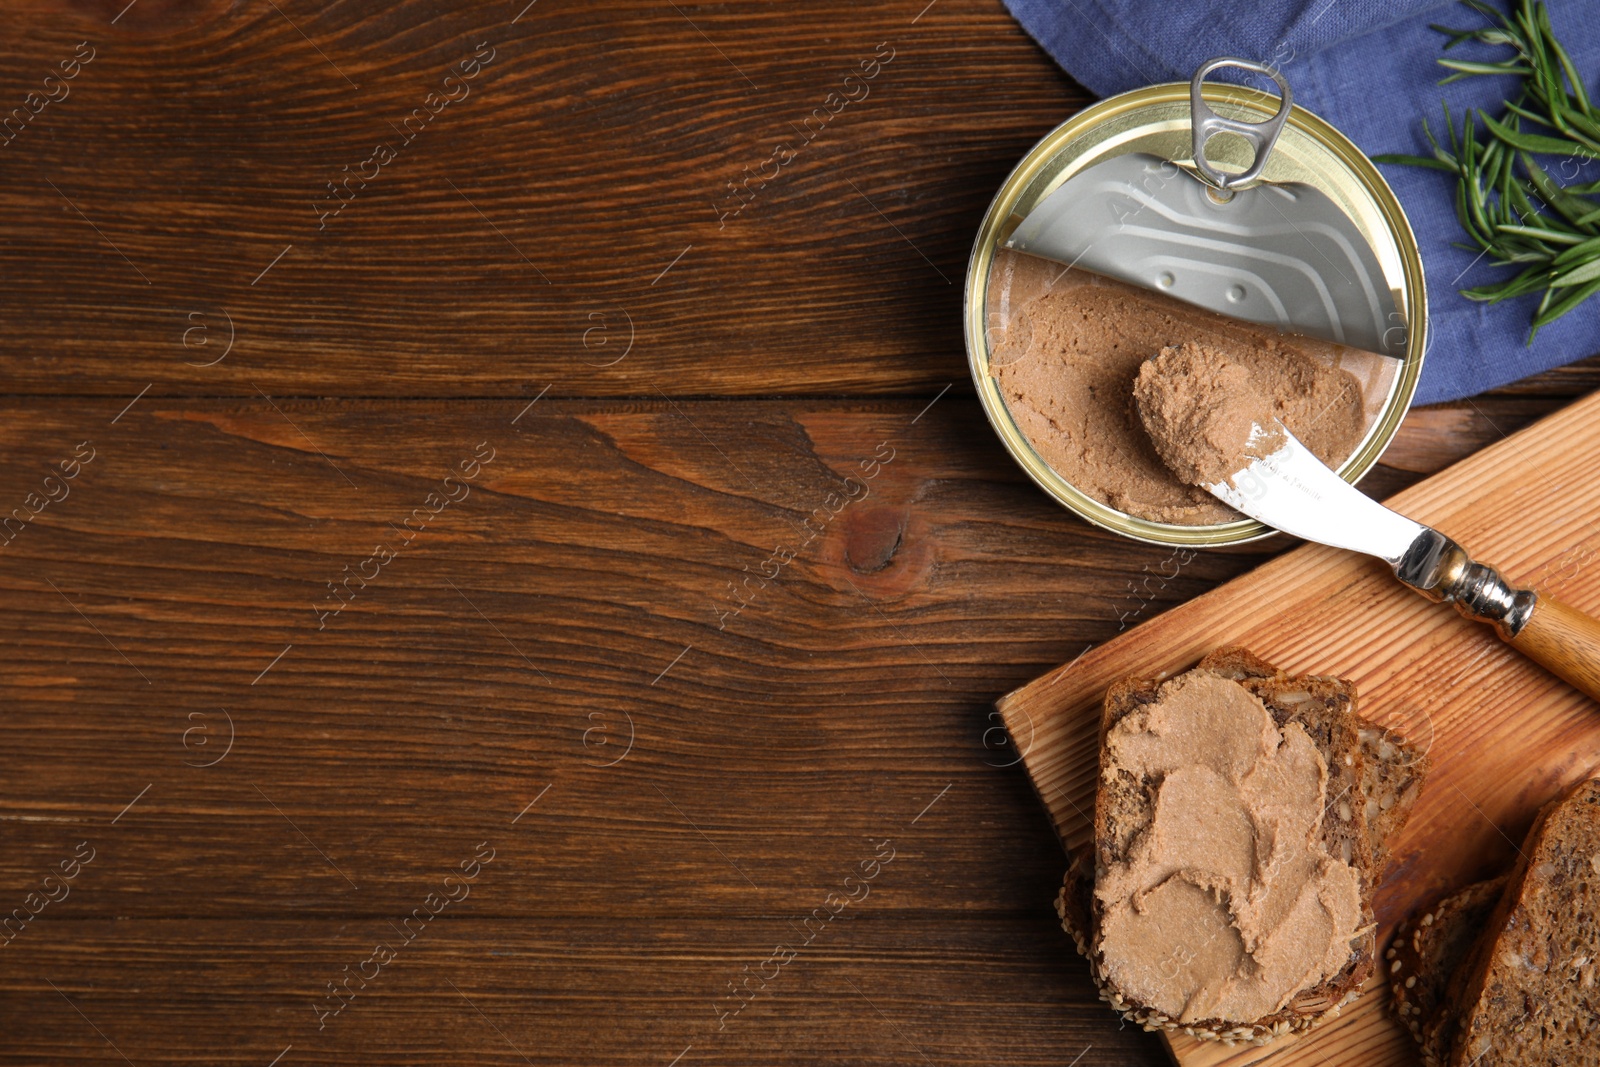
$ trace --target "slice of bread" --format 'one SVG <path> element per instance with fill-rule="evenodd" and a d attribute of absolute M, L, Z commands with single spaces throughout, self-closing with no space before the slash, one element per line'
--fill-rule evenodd
<path fill-rule="evenodd" d="M 1452 1067 L 1600 1067 L 1600 780 L 1586 780 L 1540 811 L 1507 885 L 1465 967 L 1459 969 L 1449 988 L 1460 1016 L 1459 1030 L 1446 1062 Z"/>
<path fill-rule="evenodd" d="M 1372 846 L 1375 881 L 1380 881 L 1390 858 L 1393 842 L 1408 819 L 1431 767 L 1431 761 L 1424 751 L 1396 731 L 1362 720 L 1359 731 L 1364 758 L 1364 771 L 1360 786 Z"/>
<path fill-rule="evenodd" d="M 1127 1018 L 1150 1030 L 1181 1030 L 1201 1038 L 1260 1043 L 1282 1033 L 1309 1028 L 1353 998 L 1373 968 L 1375 948 L 1370 899 L 1387 852 L 1386 834 L 1396 832 L 1407 816 L 1427 769 L 1427 758 L 1399 736 L 1377 728 L 1354 715 L 1355 687 L 1340 678 L 1287 675 L 1244 649 L 1229 647 L 1210 653 L 1196 669 L 1235 681 L 1260 698 L 1280 729 L 1292 722 L 1304 729 L 1328 766 L 1328 802 L 1320 828 L 1325 851 L 1356 869 L 1362 884 L 1362 929 L 1352 945 L 1349 960 L 1336 976 L 1298 994 L 1284 1010 L 1244 1025 L 1217 1018 L 1181 1023 L 1148 1005 L 1132 1001 L 1105 976 L 1097 946 L 1100 912 L 1093 889 L 1099 871 L 1125 856 L 1136 835 L 1152 818 L 1156 783 L 1126 781 L 1104 774 L 1097 802 L 1094 852 L 1074 856 L 1056 904 L 1059 916 L 1080 951 L 1088 960 L 1102 997 Z M 1161 679 L 1130 678 L 1111 687 L 1104 703 L 1101 736 L 1126 715 L 1155 700 Z M 1362 729 L 1369 732 L 1369 744 L 1363 745 Z"/>
<path fill-rule="evenodd" d="M 1459 1016 L 1447 996 L 1452 977 L 1468 956 L 1505 890 L 1507 874 L 1462 888 L 1425 908 L 1400 925 L 1384 957 L 1393 996 L 1392 1007 L 1421 1046 L 1425 1067 L 1440 1067 L 1446 1061 L 1456 1033 Z"/>

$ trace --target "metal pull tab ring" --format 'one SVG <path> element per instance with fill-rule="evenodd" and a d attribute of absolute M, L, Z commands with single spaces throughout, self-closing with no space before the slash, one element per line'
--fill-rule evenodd
<path fill-rule="evenodd" d="M 1202 64 L 1191 79 L 1191 115 L 1194 162 L 1203 177 L 1218 189 L 1228 191 L 1257 182 L 1292 107 L 1292 95 L 1286 80 L 1278 70 L 1260 63 L 1233 57 L 1217 57 Z M 1281 105 L 1272 117 L 1260 122 L 1248 122 L 1224 117 L 1215 113 L 1203 99 L 1202 86 L 1207 75 L 1224 66 L 1236 67 L 1271 77 L 1281 91 Z M 1243 137 L 1252 147 L 1255 156 L 1249 167 L 1240 173 L 1230 174 L 1217 170 L 1205 157 L 1205 147 L 1210 138 L 1219 132 L 1230 132 Z"/>

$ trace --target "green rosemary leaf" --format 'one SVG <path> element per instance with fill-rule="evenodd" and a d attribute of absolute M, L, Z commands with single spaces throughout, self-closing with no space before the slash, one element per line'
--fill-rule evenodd
<path fill-rule="evenodd" d="M 1476 40 L 1479 31 L 1468 30 L 1464 31 L 1452 30 L 1438 24 L 1430 24 L 1430 29 L 1447 35 L 1451 38 L 1443 47 L 1447 50 L 1467 40 Z"/>
<path fill-rule="evenodd" d="M 1522 164 L 1538 194 L 1558 213 L 1579 229 L 1593 232 L 1593 225 L 1578 222 L 1598 206 L 1594 202 L 1568 192 L 1551 178 L 1528 154 L 1524 153 L 1521 157 Z"/>
<path fill-rule="evenodd" d="M 1504 105 L 1507 110 L 1523 118 L 1536 122 L 1542 122 L 1543 120 L 1540 114 L 1524 107 L 1518 102 L 1507 101 Z"/>
<path fill-rule="evenodd" d="M 1506 142 L 1496 139 L 1491 139 L 1484 146 L 1478 161 L 1479 173 L 1488 184 L 1498 186 L 1498 178 L 1507 150 Z"/>
<path fill-rule="evenodd" d="M 1600 122 L 1563 105 L 1559 105 L 1551 109 L 1549 124 L 1572 140 L 1571 156 L 1578 159 L 1600 159 Z"/>
<path fill-rule="evenodd" d="M 1574 155 L 1581 151 L 1584 158 L 1596 158 L 1596 154 L 1576 146 L 1570 138 L 1560 138 L 1528 133 L 1513 129 L 1480 111 L 1479 115 L 1496 138 L 1517 149 L 1528 152 L 1552 155 Z"/>
<path fill-rule="evenodd" d="M 1434 154 L 1435 158 L 1454 167 L 1456 163 L 1455 156 L 1450 152 L 1445 150 L 1439 143 L 1425 118 L 1422 124 L 1425 136 Z M 1449 126 L 1448 108 L 1446 109 L 1446 122 Z"/>
<path fill-rule="evenodd" d="M 1546 228 L 1555 228 L 1549 217 L 1541 213 L 1541 207 L 1535 205 L 1529 197 L 1527 187 L 1520 183 L 1512 185 L 1512 202 L 1516 217 L 1523 223 L 1536 225 Z M 1573 232 L 1565 224 L 1565 220 L 1557 218 L 1555 222 L 1560 225 L 1563 232 Z M 1576 235 L 1580 241 L 1584 238 L 1580 235 Z"/>
<path fill-rule="evenodd" d="M 1484 194 L 1479 177 L 1479 163 L 1480 147 L 1475 137 L 1467 136 L 1463 142 L 1462 164 L 1467 178 L 1459 184 L 1463 194 L 1463 200 L 1472 224 L 1469 229 L 1486 247 L 1492 239 L 1492 227 L 1487 219 Z"/>
<path fill-rule="evenodd" d="M 1498 194 L 1498 204 L 1502 215 L 1512 215 L 1513 186 L 1517 183 L 1514 171 L 1515 154 L 1506 150 L 1502 155 L 1501 165 L 1495 181 L 1495 187 Z"/>
<path fill-rule="evenodd" d="M 1600 253 L 1600 236 L 1575 244 L 1564 250 L 1552 260 L 1552 267 L 1563 268 L 1573 263 L 1593 258 Z"/>
<path fill-rule="evenodd" d="M 1542 296 L 1535 312 L 1534 318 L 1537 319 L 1539 315 L 1543 315 L 1551 303 L 1556 291 L 1552 289 L 1547 289 Z M 1535 332 L 1538 326 L 1533 326 Z"/>
<path fill-rule="evenodd" d="M 1460 146 L 1450 112 L 1448 102 L 1444 102 L 1443 107 L 1446 130 L 1450 143 L 1451 156 L 1459 161 L 1461 153 Z M 1426 122 L 1424 123 L 1425 133 L 1427 130 Z M 1429 132 L 1430 141 L 1432 136 Z"/>
<path fill-rule="evenodd" d="M 1510 61 L 1499 63 L 1492 63 L 1458 60 L 1440 60 L 1438 64 L 1458 73 L 1441 80 L 1439 84 L 1446 84 L 1458 80 L 1463 76 L 1476 74 L 1499 75 L 1528 75 L 1534 72 L 1532 68 Z"/>
<path fill-rule="evenodd" d="M 1457 172 L 1457 166 L 1452 162 L 1434 158 L 1398 153 L 1376 155 L 1371 157 L 1374 162 L 1388 164 L 1401 164 L 1424 167 L 1452 173 Z"/>
<path fill-rule="evenodd" d="M 1600 289 L 1600 278 L 1583 286 L 1574 289 L 1551 304 L 1534 318 L 1533 325 L 1535 330 L 1554 321 L 1569 312 Z"/>
<path fill-rule="evenodd" d="M 1554 275 L 1549 282 L 1549 288 L 1563 288 L 1587 283 L 1600 278 L 1600 259 L 1591 259 L 1579 265 Z"/>
<path fill-rule="evenodd" d="M 1477 301 L 1496 304 L 1506 300 L 1546 289 L 1547 274 L 1542 267 L 1531 267 L 1511 280 L 1484 286 L 1461 290 L 1462 295 Z"/>
<path fill-rule="evenodd" d="M 1538 38 L 1538 29 L 1531 3 L 1522 3 L 1518 8 L 1513 18 L 1514 30 L 1522 37 L 1517 47 L 1525 54 L 1531 53 L 1534 41 Z"/>
<path fill-rule="evenodd" d="M 1560 65 L 1563 74 L 1573 93 L 1579 108 L 1586 111 L 1591 107 L 1583 81 L 1569 55 L 1555 37 L 1549 21 L 1547 9 L 1540 7 L 1539 12 L 1540 24 L 1544 39 Z"/>
<path fill-rule="evenodd" d="M 1468 236 L 1472 238 L 1486 251 L 1489 241 L 1479 234 L 1475 227 L 1474 221 L 1468 206 L 1467 182 L 1462 182 L 1457 185 L 1456 196 L 1456 212 L 1463 229 L 1467 232 Z"/>
<path fill-rule="evenodd" d="M 1600 254 L 1600 243 L 1595 244 L 1594 248 L 1585 248 L 1589 243 L 1576 235 L 1556 230 L 1505 223 L 1497 225 L 1497 230 L 1502 233 L 1521 236 L 1544 242 L 1550 242 L 1571 246 L 1571 250 L 1585 249 L 1584 254 Z M 1600 238 L 1591 239 L 1599 243 Z"/>
<path fill-rule="evenodd" d="M 1533 71 L 1531 77 L 1540 100 L 1547 105 L 1565 94 L 1558 65 L 1549 51 L 1541 23 L 1543 12 L 1542 8 L 1524 10 L 1528 38 L 1525 52 Z"/>

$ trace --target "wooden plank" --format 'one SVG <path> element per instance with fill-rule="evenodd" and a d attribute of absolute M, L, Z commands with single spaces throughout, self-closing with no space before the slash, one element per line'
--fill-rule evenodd
<path fill-rule="evenodd" d="M 1426 744 L 1435 768 L 1375 900 L 1381 945 L 1404 914 L 1445 891 L 1508 864 L 1537 807 L 1574 780 L 1600 772 L 1600 720 L 1593 703 L 1509 650 L 1488 631 L 1403 590 L 1379 562 L 1311 545 L 1277 558 L 1249 575 L 1181 606 L 1002 699 L 1000 707 L 1013 736 L 1033 739 L 1026 764 L 1063 840 L 1076 848 L 1087 840 L 1097 766 L 1095 727 L 1099 702 L 1109 682 L 1132 673 L 1153 674 L 1182 670 L 1217 645 L 1241 643 L 1291 671 L 1340 674 L 1357 682 L 1363 713 Z M 1588 459 L 1600 442 L 1600 398 L 1591 396 L 1393 498 L 1397 510 L 1440 527 L 1517 581 L 1539 584 L 1587 611 L 1600 610 L 1600 569 L 1592 565 L 1600 546 L 1600 500 Z M 1405 1064 L 1417 1055 L 1410 1039 L 1386 1011 L 1381 990 L 1307 1037 L 1261 1050 L 1225 1050 L 1176 1035 L 1170 1044 L 1182 1064 Z"/>
<path fill-rule="evenodd" d="M 960 284 L 978 218 L 1007 172 L 1036 139 L 1086 101 L 995 0 L 723 5 L 594 0 L 579 5 L 497 0 L 441 8 L 426 0 L 320 11 L 308 4 L 137 3 L 87 2 L 22 5 L 0 51 L 0 99 L 19 102 L 86 41 L 93 58 L 5 148 L 7 175 L 0 202 L 13 224 L 0 254 L 0 316 L 13 357 L 0 363 L 0 392 L 175 395 L 530 396 L 551 383 L 557 395 L 856 393 L 936 389 L 967 374 L 959 326 Z"/>
<path fill-rule="evenodd" d="M 281 1066 L 411 1063 L 667 1065 L 770 1062 L 902 1065 L 909 1062 L 1056 1067 L 1069 1062 L 1156 1063 L 1141 1032 L 1104 1027 L 1094 991 L 1077 967 L 1025 917 L 885 916 L 876 906 L 907 891 L 916 878 L 896 860 L 873 882 L 878 888 L 830 924 L 814 926 L 811 944 L 796 930 L 805 912 L 745 920 L 617 915 L 546 923 L 496 920 L 445 910 L 408 943 L 381 917 L 355 919 L 126 920 L 58 921 L 0 955 L 1 1064 L 269 1064 L 282 1053 Z M 516 892 L 518 877 L 495 861 L 463 904 Z M 746 993 L 736 1001 L 727 987 L 751 977 Z M 394 953 L 381 966 L 373 951 L 381 943 Z"/>
<path fill-rule="evenodd" d="M 161 402 L 143 398 L 113 424 L 120 402 L 68 400 L 0 404 L 0 499 L 18 506 L 82 440 L 97 450 L 70 488 L 0 550 L 0 580 L 12 609 L 0 621 L 8 732 L 0 788 L 9 846 L 0 852 L 0 889 L 18 899 L 85 836 L 105 850 L 71 909 L 97 915 L 343 914 L 404 907 L 462 846 L 502 831 L 539 792 L 540 873 L 514 914 L 749 913 L 788 907 L 854 861 L 859 841 L 943 795 L 952 817 L 926 845 L 929 881 L 912 907 L 1044 911 L 1061 863 L 985 707 L 993 695 L 1118 629 L 1120 616 L 1156 611 L 1262 559 L 1264 546 L 1198 558 L 1178 580 L 1132 594 L 1125 585 L 1165 557 L 1086 527 L 1025 485 L 999 446 L 954 447 L 986 438 L 971 397 L 887 403 L 623 403 Z M 448 505 L 407 545 L 403 523 L 484 440 L 495 452 L 464 500 Z M 779 545 L 795 556 L 740 614 L 727 584 L 759 570 Z M 335 616 L 327 583 L 357 570 L 379 574 Z M 888 457 L 851 504 L 844 478 L 873 456 Z M 231 716 L 237 744 L 216 767 L 198 767 L 221 754 Z M 399 553 L 381 569 L 367 562 L 379 543 Z"/>

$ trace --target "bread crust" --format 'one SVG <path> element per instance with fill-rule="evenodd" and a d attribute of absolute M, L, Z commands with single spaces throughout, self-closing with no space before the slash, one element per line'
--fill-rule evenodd
<path fill-rule="evenodd" d="M 1448 994 L 1453 975 L 1473 951 L 1474 944 L 1502 895 L 1510 876 L 1505 875 L 1472 884 L 1421 908 L 1399 926 L 1384 956 L 1394 1011 L 1420 1045 L 1425 1067 L 1440 1067 L 1448 1057 L 1460 1016 Z"/>
<path fill-rule="evenodd" d="M 1465 966 L 1458 968 L 1447 993 L 1461 1020 L 1446 1062 L 1452 1067 L 1505 1067 L 1536 1062 L 1553 1067 L 1597 1067 L 1600 1063 L 1600 858 L 1600 777 L 1582 782 L 1540 810 L 1504 890 Z M 1542 1035 L 1554 1029 L 1567 1036 L 1565 1048 L 1544 1048 L 1535 1061 L 1525 1039 L 1531 1029 Z M 1563 1002 L 1552 1016 L 1551 1004 Z"/>
<path fill-rule="evenodd" d="M 1357 870 L 1362 884 L 1362 927 L 1345 966 L 1335 976 L 1296 996 L 1285 1009 L 1247 1025 L 1214 1018 L 1183 1024 L 1152 1007 L 1130 999 L 1105 976 L 1096 943 L 1101 914 L 1093 892 L 1097 873 L 1124 856 L 1135 834 L 1153 816 L 1153 794 L 1124 771 L 1120 780 L 1103 766 L 1097 794 L 1093 851 L 1073 856 L 1056 903 L 1061 922 L 1088 963 L 1102 998 L 1126 1018 L 1149 1030 L 1181 1031 L 1201 1039 L 1260 1044 L 1282 1034 L 1306 1029 L 1335 1014 L 1357 995 L 1374 968 L 1375 936 L 1370 897 L 1381 873 L 1380 856 L 1387 855 L 1381 834 L 1395 832 L 1408 814 L 1417 789 L 1399 792 L 1385 808 L 1382 825 L 1367 820 L 1366 789 L 1381 799 L 1385 795 L 1381 760 L 1370 765 L 1361 740 L 1362 726 L 1377 729 L 1355 715 L 1356 693 L 1353 684 L 1338 678 L 1288 675 L 1243 648 L 1229 646 L 1213 651 L 1196 667 L 1235 680 L 1261 699 L 1280 728 L 1289 723 L 1301 724 L 1328 762 L 1330 800 L 1322 825 L 1323 844 Z M 1106 732 L 1126 715 L 1155 700 L 1163 678 L 1130 677 L 1109 687 L 1101 720 L 1102 761 Z M 1419 789 L 1427 767 L 1426 757 L 1395 734 L 1385 735 Z"/>

